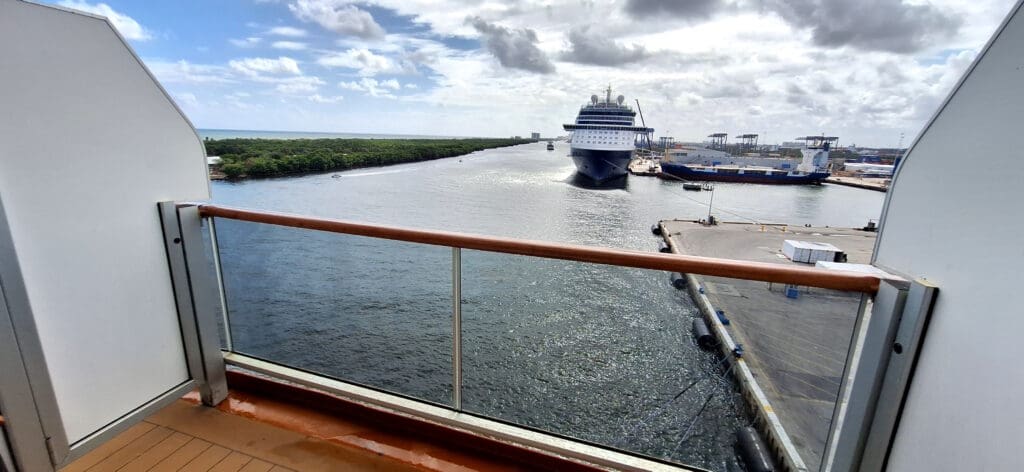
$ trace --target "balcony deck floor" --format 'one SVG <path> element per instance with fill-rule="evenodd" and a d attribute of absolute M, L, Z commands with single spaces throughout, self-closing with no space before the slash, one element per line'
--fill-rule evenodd
<path fill-rule="evenodd" d="M 204 407 L 185 400 L 179 400 L 125 431 L 64 468 L 61 472 L 148 471 L 227 471 L 266 472 L 336 470 L 371 471 L 403 471 L 420 469 L 366 451 L 345 447 L 251 419 Z"/>

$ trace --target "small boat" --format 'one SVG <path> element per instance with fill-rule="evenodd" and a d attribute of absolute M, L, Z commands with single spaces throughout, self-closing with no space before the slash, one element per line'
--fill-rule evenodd
<path fill-rule="evenodd" d="M 700 191 L 704 188 L 703 187 L 700 183 L 689 182 L 685 182 L 681 185 L 683 185 L 684 190 Z"/>
<path fill-rule="evenodd" d="M 555 148 L 552 141 L 548 141 L 547 145 L 546 147 L 548 151 L 553 151 Z"/>

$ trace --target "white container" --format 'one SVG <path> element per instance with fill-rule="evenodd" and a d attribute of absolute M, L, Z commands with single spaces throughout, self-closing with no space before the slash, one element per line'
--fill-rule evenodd
<path fill-rule="evenodd" d="M 792 240 L 785 240 L 783 246 L 783 254 L 788 258 L 795 261 L 799 258 L 798 253 L 798 246 L 800 246 L 800 242 Z"/>
<path fill-rule="evenodd" d="M 826 261 L 830 262 L 834 260 L 836 253 L 841 252 L 836 246 L 826 243 L 791 240 L 785 240 L 783 246 L 783 254 L 794 262 L 799 262 L 812 264 L 821 261 Z"/>

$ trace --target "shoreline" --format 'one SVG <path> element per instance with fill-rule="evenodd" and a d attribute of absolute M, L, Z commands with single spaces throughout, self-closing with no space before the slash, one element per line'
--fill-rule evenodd
<path fill-rule="evenodd" d="M 209 180 L 234 181 L 279 177 L 289 177 L 320 173 L 386 166 L 464 156 L 479 151 L 530 143 L 532 140 L 509 138 L 499 139 L 479 138 L 457 139 L 408 139 L 398 138 L 380 139 L 346 138 L 292 139 L 232 138 L 228 139 L 204 139 L 207 157 L 220 157 L 220 163 L 208 164 Z"/>

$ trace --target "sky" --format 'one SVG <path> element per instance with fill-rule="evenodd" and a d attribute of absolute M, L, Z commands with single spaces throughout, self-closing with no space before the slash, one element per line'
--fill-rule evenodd
<path fill-rule="evenodd" d="M 108 17 L 197 128 L 466 136 L 563 135 L 562 124 L 572 122 L 580 106 L 609 86 L 633 105 L 638 99 L 647 124 L 659 135 L 696 142 L 715 132 L 761 134 L 761 143 L 777 143 L 808 134 L 839 135 L 840 144 L 881 147 L 911 143 L 1012 7 L 1012 0 L 544 0 L 244 0 L 108 1 L 65 0 L 54 3 Z"/>

